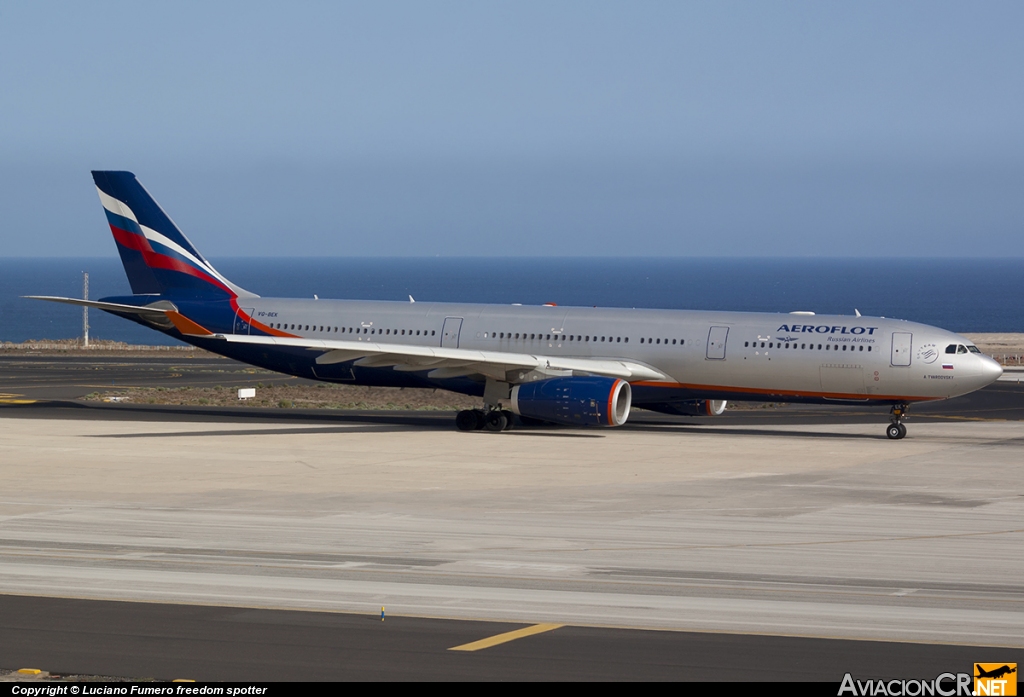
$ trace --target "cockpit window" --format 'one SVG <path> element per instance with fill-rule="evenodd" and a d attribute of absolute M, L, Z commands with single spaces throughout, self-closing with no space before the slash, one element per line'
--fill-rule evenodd
<path fill-rule="evenodd" d="M 951 344 L 946 347 L 945 352 L 947 354 L 955 354 L 957 350 L 957 345 L 953 344 Z"/>
<path fill-rule="evenodd" d="M 968 345 L 967 348 L 971 353 L 976 353 L 980 354 L 981 353 L 977 346 L 973 345 Z"/>
<path fill-rule="evenodd" d="M 966 346 L 962 345 L 958 345 L 957 348 L 957 353 L 960 354 L 967 354 L 968 352 Z"/>

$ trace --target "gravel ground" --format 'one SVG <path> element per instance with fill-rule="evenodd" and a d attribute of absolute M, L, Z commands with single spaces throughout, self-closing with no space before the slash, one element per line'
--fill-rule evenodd
<path fill-rule="evenodd" d="M 320 383 L 315 385 L 256 385 L 256 398 L 239 400 L 237 396 L 237 387 L 231 386 L 164 388 L 122 388 L 93 393 L 83 398 L 88 401 L 119 401 L 146 404 L 196 406 L 237 406 L 295 408 L 316 408 L 350 410 L 455 410 L 479 407 L 481 399 L 439 390 L 408 388 L 369 387 Z"/>

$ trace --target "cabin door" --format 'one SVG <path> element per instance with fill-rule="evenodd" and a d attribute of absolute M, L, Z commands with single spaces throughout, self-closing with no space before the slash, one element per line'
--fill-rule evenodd
<path fill-rule="evenodd" d="M 233 334 L 249 334 L 251 326 L 250 321 L 254 312 L 254 308 L 238 308 L 234 321 Z"/>
<path fill-rule="evenodd" d="M 726 355 L 726 344 L 729 327 L 711 327 L 709 334 L 706 353 L 707 359 L 725 359 Z"/>
<path fill-rule="evenodd" d="M 441 347 L 454 348 L 458 348 L 461 328 L 463 322 L 463 318 L 455 317 L 447 317 L 444 321 L 441 340 Z"/>
<path fill-rule="evenodd" d="M 892 335 L 891 366 L 911 366 L 911 359 L 912 334 L 905 332 L 894 332 Z"/>

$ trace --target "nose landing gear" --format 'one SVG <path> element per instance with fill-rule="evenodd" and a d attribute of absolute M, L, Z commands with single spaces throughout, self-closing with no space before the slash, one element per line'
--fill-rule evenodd
<path fill-rule="evenodd" d="M 907 404 L 899 404 L 892 407 L 890 414 L 891 423 L 886 430 L 886 434 L 889 439 L 896 440 L 904 438 L 907 433 L 907 429 L 901 420 L 906 417 Z"/>

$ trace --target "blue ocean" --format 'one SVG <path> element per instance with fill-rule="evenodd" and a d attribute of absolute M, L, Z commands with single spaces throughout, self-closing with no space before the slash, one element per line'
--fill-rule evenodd
<path fill-rule="evenodd" d="M 398 300 L 449 301 L 659 308 L 855 314 L 903 318 L 962 332 L 1024 332 L 1024 259 L 885 259 L 624 258 L 431 258 L 232 258 L 210 259 L 218 270 L 237 284 L 263 296 Z M 20 298 L 28 294 L 82 297 L 82 271 L 90 273 L 90 298 L 131 293 L 119 259 L 115 258 L 0 259 L 0 341 L 73 338 L 81 336 L 81 309 Z M 98 311 L 90 311 L 91 337 L 144 344 L 176 343 L 161 334 Z"/>

